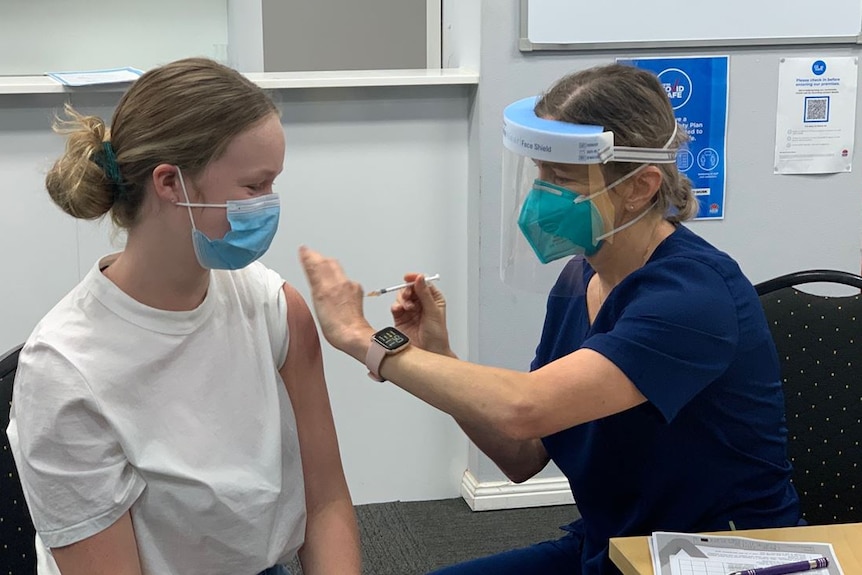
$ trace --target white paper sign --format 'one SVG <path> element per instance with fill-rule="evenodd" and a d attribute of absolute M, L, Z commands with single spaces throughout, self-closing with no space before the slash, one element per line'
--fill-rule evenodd
<path fill-rule="evenodd" d="M 815 174 L 851 172 L 855 129 L 857 77 L 857 57 L 813 58 L 783 58 L 780 62 L 776 131 L 775 174 Z"/>

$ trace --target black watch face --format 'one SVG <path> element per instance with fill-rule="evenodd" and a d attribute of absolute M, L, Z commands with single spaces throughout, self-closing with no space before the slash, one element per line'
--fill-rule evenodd
<path fill-rule="evenodd" d="M 374 339 L 386 349 L 392 351 L 401 347 L 409 342 L 409 340 L 406 336 L 396 329 L 392 327 L 387 327 L 374 334 Z"/>

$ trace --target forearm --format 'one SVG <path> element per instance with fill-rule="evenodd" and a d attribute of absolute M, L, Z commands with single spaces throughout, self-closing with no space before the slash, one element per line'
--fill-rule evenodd
<path fill-rule="evenodd" d="M 349 498 L 342 498 L 309 510 L 306 529 L 306 541 L 299 553 L 303 571 L 307 575 L 323 575 L 335 573 L 349 575 L 359 575 L 361 571 L 361 559 L 359 537 L 354 510 Z"/>
<path fill-rule="evenodd" d="M 492 429 L 475 425 L 465 420 L 455 420 L 474 444 L 499 467 L 510 480 L 516 483 L 525 481 L 541 471 L 548 463 L 549 457 L 540 439 L 535 439 L 520 441 L 513 440 L 504 436 Z M 458 356 L 447 346 L 440 346 L 441 350 L 434 352 L 458 360 Z"/>
<path fill-rule="evenodd" d="M 381 375 L 405 390 L 433 406 L 476 428 L 490 427 L 493 433 L 512 439 L 534 439 L 538 437 L 533 435 L 533 420 L 538 414 L 530 393 L 530 374 L 474 364 L 458 360 L 450 356 L 428 352 L 414 346 L 383 360 L 381 367 Z M 358 334 L 343 350 L 363 362 L 370 337 L 370 333 Z"/>
<path fill-rule="evenodd" d="M 459 425 L 477 447 L 494 462 L 509 479 L 517 484 L 529 479 L 541 471 L 548 463 L 549 457 L 540 439 L 517 441 L 502 436 L 493 431 L 473 425 L 463 421 L 456 421 Z"/>
<path fill-rule="evenodd" d="M 507 438 L 498 433 L 494 430 L 472 424 L 468 421 L 455 419 L 457 423 L 474 444 L 499 467 L 510 480 L 516 483 L 526 481 L 541 471 L 548 463 L 549 457 L 540 439 L 518 441 Z M 446 345 L 446 350 L 439 353 L 457 360 L 458 356 Z"/>

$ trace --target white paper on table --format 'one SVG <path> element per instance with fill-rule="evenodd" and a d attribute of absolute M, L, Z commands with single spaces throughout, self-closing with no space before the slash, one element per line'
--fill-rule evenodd
<path fill-rule="evenodd" d="M 138 79 L 143 73 L 143 71 L 132 67 L 85 71 L 63 72 L 53 72 L 46 74 L 50 77 L 67 86 L 76 87 L 92 85 L 122 83 L 132 82 Z"/>
<path fill-rule="evenodd" d="M 851 172 L 854 147 L 857 81 L 857 57 L 835 57 L 823 58 L 811 57 L 807 58 L 781 58 L 779 66 L 779 77 L 774 170 L 776 174 L 815 174 Z"/>
<path fill-rule="evenodd" d="M 655 575 L 727 575 L 735 571 L 783 564 L 825 557 L 830 561 L 827 568 L 806 571 L 806 575 L 844 575 L 830 543 L 823 543 L 770 541 L 731 536 L 717 536 L 669 532 L 655 532 L 650 539 L 650 550 L 653 561 L 653 567 Z"/>

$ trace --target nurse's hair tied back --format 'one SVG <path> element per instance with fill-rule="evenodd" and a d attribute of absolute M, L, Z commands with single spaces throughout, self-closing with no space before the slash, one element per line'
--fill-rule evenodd
<path fill-rule="evenodd" d="M 564 76 L 538 99 L 535 109 L 536 115 L 566 122 L 600 126 L 614 133 L 614 145 L 644 148 L 662 148 L 672 137 L 677 122 L 665 90 L 656 76 L 651 72 L 628 65 L 611 64 L 587 69 Z M 695 216 L 699 208 L 698 200 L 692 191 L 691 181 L 672 164 L 654 164 L 662 173 L 662 183 L 656 195 L 656 209 L 672 222 L 685 221 Z M 603 166 L 609 181 L 614 181 L 637 168 L 637 164 L 612 162 Z M 677 149 L 689 140 L 686 131 L 680 126 L 667 148 Z"/>

